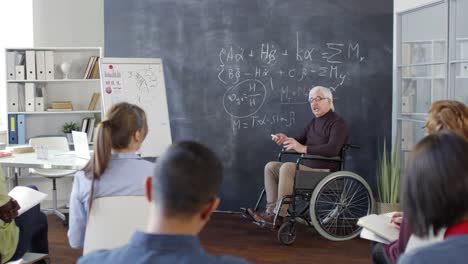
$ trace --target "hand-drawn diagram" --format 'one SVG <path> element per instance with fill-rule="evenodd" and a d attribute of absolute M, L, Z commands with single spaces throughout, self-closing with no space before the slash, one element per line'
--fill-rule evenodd
<path fill-rule="evenodd" d="M 261 81 L 257 80 L 252 80 L 248 79 L 243 81 L 228 89 L 224 95 L 223 104 L 225 111 L 233 117 L 238 118 L 242 118 L 250 116 L 256 113 L 263 105 L 265 101 L 266 95 L 266 90 L 265 86 Z"/>

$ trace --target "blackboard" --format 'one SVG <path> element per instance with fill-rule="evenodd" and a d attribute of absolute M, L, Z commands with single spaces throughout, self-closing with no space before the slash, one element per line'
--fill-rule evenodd
<path fill-rule="evenodd" d="M 241 206 L 252 205 L 263 186 L 263 166 L 269 160 L 274 160 L 280 148 L 271 141 L 270 133 L 282 132 L 293 135 L 299 132 L 313 116 L 306 99 L 309 89 L 318 84 L 333 88 L 336 111 L 350 124 L 350 142 L 361 146 L 361 150 L 350 152 L 348 169 L 364 177 L 375 190 L 375 169 L 377 153 L 384 139 L 391 139 L 393 1 L 379 0 L 233 0 L 229 1 L 209 0 L 173 0 L 151 1 L 106 0 L 105 5 L 105 56 L 163 58 L 171 130 L 173 141 L 188 139 L 200 141 L 212 148 L 221 158 L 225 167 L 225 177 L 220 193 L 222 210 L 236 210 Z"/>
<path fill-rule="evenodd" d="M 112 105 L 123 101 L 138 105 L 145 111 L 148 125 L 148 133 L 139 151 L 142 157 L 156 157 L 162 154 L 168 146 L 172 143 L 171 138 L 170 124 L 168 114 L 167 100 L 163 70 L 163 62 L 159 59 L 137 58 L 119 58 L 105 57 L 100 59 L 101 90 L 104 112 L 105 115 Z"/>

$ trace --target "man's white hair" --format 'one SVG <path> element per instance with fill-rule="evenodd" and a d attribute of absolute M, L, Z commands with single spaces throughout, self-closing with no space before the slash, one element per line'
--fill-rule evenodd
<path fill-rule="evenodd" d="M 330 89 L 322 86 L 316 86 L 312 88 L 309 93 L 309 100 L 310 98 L 312 93 L 321 92 L 326 98 L 330 99 L 331 107 L 332 111 L 336 111 L 335 110 L 333 102 L 333 95 Z"/>

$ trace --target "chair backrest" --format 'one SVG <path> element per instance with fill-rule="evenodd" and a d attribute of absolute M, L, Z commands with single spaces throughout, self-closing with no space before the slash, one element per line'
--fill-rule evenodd
<path fill-rule="evenodd" d="M 37 138 L 32 138 L 29 140 L 29 144 L 34 148 L 36 148 L 40 146 L 45 146 L 50 150 L 69 151 L 69 145 L 67 140 L 66 137 L 35 137 Z"/>
<path fill-rule="evenodd" d="M 110 249 L 127 244 L 133 233 L 137 230 L 145 230 L 150 210 L 150 205 L 145 196 L 115 196 L 113 197 L 102 197 L 94 200 L 89 215 L 86 229 L 83 253 L 83 255 L 95 250 L 106 249 Z"/>

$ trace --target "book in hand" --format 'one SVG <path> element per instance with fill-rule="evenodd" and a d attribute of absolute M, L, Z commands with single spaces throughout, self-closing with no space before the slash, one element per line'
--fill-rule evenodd
<path fill-rule="evenodd" d="M 397 227 L 390 223 L 391 216 L 395 213 L 393 212 L 391 213 L 377 215 L 375 214 L 368 215 L 359 219 L 357 225 L 363 227 L 363 231 L 361 233 L 361 237 L 367 239 L 372 240 L 383 243 L 388 244 L 398 239 L 399 234 L 399 230 Z M 372 236 L 369 232 L 370 232 L 377 236 Z"/>
<path fill-rule="evenodd" d="M 33 207 L 38 204 L 42 201 L 47 197 L 47 194 L 37 191 L 28 187 L 22 186 L 16 186 L 10 191 L 8 195 L 17 201 L 20 207 L 19 211 L 18 212 L 18 216 L 22 214 Z"/>

